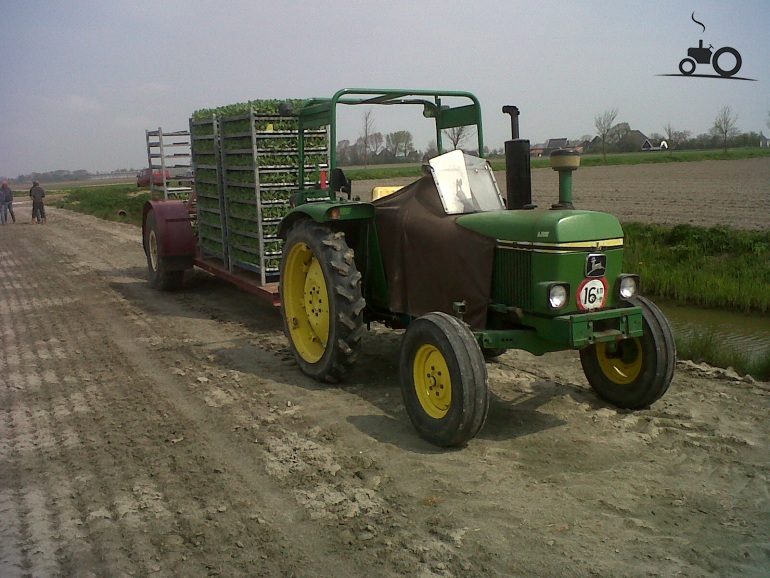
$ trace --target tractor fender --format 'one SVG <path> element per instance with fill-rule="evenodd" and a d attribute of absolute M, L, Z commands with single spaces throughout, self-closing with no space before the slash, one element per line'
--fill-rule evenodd
<path fill-rule="evenodd" d="M 142 230 L 143 245 L 146 241 L 147 217 L 150 211 L 154 212 L 156 221 L 159 256 L 163 258 L 182 258 L 180 259 L 168 259 L 175 261 L 187 261 L 189 257 L 189 267 L 192 267 L 192 260 L 195 256 L 197 242 L 190 215 L 186 204 L 179 200 L 151 200 L 146 202 L 143 209 Z M 145 253 L 148 247 L 144 246 Z"/>
<path fill-rule="evenodd" d="M 285 241 L 288 231 L 299 221 L 305 219 L 311 219 L 319 223 L 326 223 L 331 224 L 343 221 L 370 220 L 374 219 L 375 208 L 373 204 L 364 202 L 314 202 L 300 205 L 291 210 L 282 220 L 279 225 L 278 236 Z"/>

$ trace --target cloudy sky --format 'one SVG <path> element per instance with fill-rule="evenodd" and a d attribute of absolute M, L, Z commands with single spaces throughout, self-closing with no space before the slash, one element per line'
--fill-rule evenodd
<path fill-rule="evenodd" d="M 511 128 L 500 107 L 509 103 L 521 108 L 521 136 L 535 142 L 558 137 L 578 138 L 595 132 L 594 117 L 609 109 L 618 108 L 617 120 L 650 135 L 669 123 L 694 135 L 709 131 L 719 110 L 727 104 L 738 117 L 739 130 L 770 133 L 766 125 L 770 103 L 770 3 L 766 0 L 724 1 L 567 1 L 468 0 L 303 0 L 0 0 L 0 83 L 0 175 L 9 176 L 62 169 L 94 172 L 146 166 L 145 129 L 184 130 L 192 111 L 254 99 L 326 97 L 343 87 L 467 90 L 479 96 L 484 113 L 485 143 L 492 148 L 501 147 Z M 717 49 L 729 45 L 741 53 L 742 67 L 736 75 L 756 81 L 659 75 L 679 73 L 679 62 L 700 39 Z M 431 134 L 374 112 L 375 129 L 385 133 L 403 129 L 412 130 L 417 148 L 424 148 Z M 339 136 L 355 140 L 360 131 L 360 112 L 343 126 Z M 709 64 L 699 64 L 696 73 L 716 74 Z M 731 56 L 725 54 L 722 68 L 732 68 Z"/>

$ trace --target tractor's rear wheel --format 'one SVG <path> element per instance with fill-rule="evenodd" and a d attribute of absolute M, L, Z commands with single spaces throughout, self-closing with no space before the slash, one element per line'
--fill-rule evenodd
<path fill-rule="evenodd" d="M 643 314 L 643 335 L 638 338 L 627 339 L 614 343 L 597 343 L 580 350 L 580 359 L 585 374 L 591 386 L 600 398 L 620 408 L 635 409 L 647 407 L 662 397 L 668 389 L 673 377 L 676 360 L 676 350 L 674 336 L 669 324 L 660 310 L 646 298 L 638 297 L 631 304 L 641 306 Z"/>
<path fill-rule="evenodd" d="M 280 291 L 284 330 L 295 358 L 304 373 L 320 381 L 335 382 L 345 377 L 353 367 L 358 354 L 363 328 L 363 312 L 365 302 L 362 296 L 361 275 L 356 266 L 353 252 L 346 243 L 344 233 L 333 231 L 327 227 L 310 220 L 303 220 L 291 229 L 284 244 L 280 276 Z"/>
<path fill-rule="evenodd" d="M 144 245 L 146 253 L 148 266 L 149 279 L 151 286 L 158 290 L 169 291 L 177 290 L 183 286 L 184 270 L 167 270 L 164 265 L 164 261 L 159 250 L 159 237 L 157 220 L 154 211 L 149 211 L 146 221 Z"/>
<path fill-rule="evenodd" d="M 419 318 L 410 324 L 403 338 L 400 353 L 400 376 L 402 394 L 408 415 L 420 435 L 429 442 L 442 447 L 459 446 L 473 438 L 482 428 L 486 419 L 489 405 L 488 376 L 484 357 L 478 343 L 469 327 L 458 319 L 444 313 L 433 312 Z"/>

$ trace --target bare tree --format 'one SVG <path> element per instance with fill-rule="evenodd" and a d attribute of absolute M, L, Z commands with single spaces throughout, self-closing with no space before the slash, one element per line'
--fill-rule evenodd
<path fill-rule="evenodd" d="M 456 126 L 458 127 L 453 127 L 444 131 L 447 137 L 453 146 L 453 150 L 457 150 L 461 143 L 466 140 L 469 135 L 469 126 Z"/>
<path fill-rule="evenodd" d="M 726 153 L 728 140 L 738 135 L 739 131 L 736 126 L 736 122 L 738 118 L 738 114 L 733 115 L 729 106 L 724 106 L 720 111 L 714 121 L 714 124 L 710 131 L 712 135 L 722 139 L 724 152 Z"/>
<path fill-rule="evenodd" d="M 352 164 L 351 153 L 351 145 L 349 140 L 344 139 L 338 141 L 337 146 L 337 162 L 341 165 L 345 165 Z"/>
<path fill-rule="evenodd" d="M 768 110 L 768 113 L 766 121 L 766 125 L 770 130 L 770 110 Z"/>
<path fill-rule="evenodd" d="M 664 134 L 665 132 L 667 142 L 672 149 L 675 144 L 674 138 L 677 131 L 672 124 L 669 122 L 663 126 Z"/>
<path fill-rule="evenodd" d="M 595 126 L 597 133 L 601 140 L 603 158 L 606 165 L 606 149 L 607 139 L 613 127 L 613 125 L 618 113 L 617 107 L 600 114 L 595 117 Z"/>
<path fill-rule="evenodd" d="M 427 149 L 422 157 L 424 162 L 434 157 L 438 156 L 438 149 L 437 145 L 436 140 L 432 140 L 428 142 Z"/>
<path fill-rule="evenodd" d="M 372 149 L 372 136 L 374 132 L 373 110 L 369 109 L 363 113 L 363 131 L 361 135 L 362 149 L 362 154 L 365 166 L 368 165 L 369 160 Z"/>
<path fill-rule="evenodd" d="M 383 150 L 385 143 L 385 139 L 381 132 L 376 132 L 371 135 L 370 144 L 370 149 L 373 155 L 377 155 Z"/>
<path fill-rule="evenodd" d="M 690 131 L 684 130 L 676 130 L 670 122 L 663 127 L 663 129 L 666 136 L 666 141 L 669 147 L 669 151 L 683 144 L 690 136 Z"/>

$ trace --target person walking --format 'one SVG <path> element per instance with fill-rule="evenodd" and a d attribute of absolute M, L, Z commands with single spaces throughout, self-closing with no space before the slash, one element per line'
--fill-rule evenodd
<path fill-rule="evenodd" d="M 33 201 L 32 210 L 32 224 L 36 223 L 34 222 L 45 224 L 46 220 L 43 198 L 45 197 L 45 193 L 37 181 L 33 181 L 33 185 L 29 194 Z"/>
<path fill-rule="evenodd" d="M 13 192 L 8 185 L 8 181 L 4 180 L 0 186 L 0 203 L 2 203 L 2 207 L 0 209 L 0 221 L 3 225 L 7 223 L 8 213 L 10 215 L 14 224 L 16 221 L 12 205 L 13 201 Z"/>

